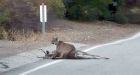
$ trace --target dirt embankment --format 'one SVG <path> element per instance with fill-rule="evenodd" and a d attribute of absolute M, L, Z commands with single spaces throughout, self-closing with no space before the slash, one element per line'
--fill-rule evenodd
<path fill-rule="evenodd" d="M 65 20 L 56 19 L 48 23 L 47 24 L 46 31 L 47 31 L 45 35 L 40 34 L 36 34 L 29 38 L 23 41 L 9 41 L 1 40 L 0 43 L 0 58 L 4 58 L 5 57 L 14 55 L 18 53 L 25 52 L 23 51 L 28 51 L 42 47 L 47 46 L 49 45 L 52 38 L 53 37 L 57 37 L 61 40 L 67 41 L 68 42 L 83 43 L 91 45 L 95 45 L 97 44 L 104 43 L 115 40 L 125 38 L 129 36 L 135 34 L 133 33 L 139 32 L 140 26 L 140 25 L 132 24 L 128 24 L 122 25 L 110 22 L 104 21 L 101 22 L 99 21 L 94 22 L 90 23 L 85 22 L 79 23 L 81 22 L 76 22 Z"/>

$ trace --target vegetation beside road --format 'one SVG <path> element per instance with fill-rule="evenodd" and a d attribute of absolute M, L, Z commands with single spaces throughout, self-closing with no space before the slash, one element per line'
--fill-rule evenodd
<path fill-rule="evenodd" d="M 33 37 L 40 33 L 40 29 L 41 27 L 39 21 L 39 6 L 42 2 L 39 0 L 0 0 L 0 39 L 6 39 L 14 41 L 15 40 L 20 40 L 28 38 Z M 79 20 L 86 21 L 90 21 L 98 20 L 103 19 L 101 20 L 106 20 L 110 19 L 111 15 L 109 10 L 108 9 L 108 4 L 109 4 L 113 1 L 111 0 L 88 0 L 90 1 L 84 0 L 75 0 L 71 3 L 67 2 L 66 3 L 63 1 L 72 1 L 70 0 L 44 0 L 45 4 L 47 4 L 48 8 L 48 13 L 52 13 L 48 15 L 50 20 L 51 19 L 53 15 L 57 15 L 57 19 L 59 16 L 59 19 L 65 16 L 67 11 L 69 14 L 69 18 L 71 18 L 75 20 L 75 21 Z M 140 23 L 140 17 L 139 19 L 140 13 L 139 14 L 140 9 L 138 5 L 138 4 L 131 2 L 131 4 L 127 3 L 126 5 L 125 0 L 117 0 L 118 5 L 117 9 L 118 9 L 116 14 L 115 15 L 114 21 L 118 23 Z M 51 20 L 53 22 L 55 22 L 56 17 L 52 19 Z M 132 7 L 127 7 L 127 5 L 128 4 Z M 51 23 L 49 23 L 49 21 L 47 25 L 51 25 Z"/>

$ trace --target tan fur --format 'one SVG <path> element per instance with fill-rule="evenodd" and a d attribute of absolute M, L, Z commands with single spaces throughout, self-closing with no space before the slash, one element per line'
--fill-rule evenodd
<path fill-rule="evenodd" d="M 58 41 L 58 39 L 57 38 L 53 38 L 52 43 L 53 44 L 57 45 L 56 46 L 56 49 L 52 58 L 56 59 L 54 58 L 61 58 L 59 59 L 64 58 L 74 58 L 75 56 L 76 49 L 75 49 L 74 45 L 66 43 L 65 43 L 62 41 Z"/>

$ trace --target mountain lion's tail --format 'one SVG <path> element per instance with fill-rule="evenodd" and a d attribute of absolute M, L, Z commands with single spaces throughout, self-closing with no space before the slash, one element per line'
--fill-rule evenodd
<path fill-rule="evenodd" d="M 78 50 L 76 52 L 76 58 L 81 59 L 110 59 L 106 57 L 103 57 L 96 55 L 89 54 L 89 53 Z"/>

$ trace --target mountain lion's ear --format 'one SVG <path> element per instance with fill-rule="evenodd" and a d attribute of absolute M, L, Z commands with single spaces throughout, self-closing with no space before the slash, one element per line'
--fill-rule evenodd
<path fill-rule="evenodd" d="M 57 38 L 53 38 L 51 42 L 51 44 L 55 44 L 55 46 L 58 42 L 58 38 L 56 37 Z"/>

